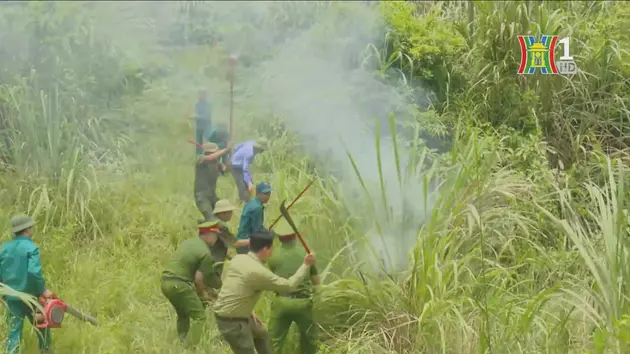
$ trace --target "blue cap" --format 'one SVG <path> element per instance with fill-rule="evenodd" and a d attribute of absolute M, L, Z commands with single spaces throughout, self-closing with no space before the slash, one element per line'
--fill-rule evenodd
<path fill-rule="evenodd" d="M 271 185 L 267 182 L 260 182 L 256 187 L 256 193 L 267 193 L 272 191 Z"/>

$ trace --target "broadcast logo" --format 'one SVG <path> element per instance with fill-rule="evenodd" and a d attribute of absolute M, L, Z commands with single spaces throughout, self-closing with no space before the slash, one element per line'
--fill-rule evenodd
<path fill-rule="evenodd" d="M 570 53 L 570 47 L 569 36 L 558 40 L 558 36 L 542 35 L 540 41 L 536 41 L 535 36 L 530 35 L 526 36 L 518 36 L 521 52 L 521 61 L 517 74 L 535 74 L 538 68 L 542 74 L 554 74 L 571 75 L 577 73 L 578 69 Z M 558 44 L 561 44 L 563 49 L 563 55 L 556 61 L 555 50 Z"/>

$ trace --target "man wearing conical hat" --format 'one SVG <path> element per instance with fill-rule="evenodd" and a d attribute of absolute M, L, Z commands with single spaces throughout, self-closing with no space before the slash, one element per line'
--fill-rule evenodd
<path fill-rule="evenodd" d="M 235 146 L 234 151 L 231 157 L 231 172 L 237 187 L 239 198 L 241 201 L 245 203 L 249 201 L 254 190 L 254 183 L 251 176 L 249 168 L 253 161 L 256 155 L 267 150 L 269 145 L 267 140 L 263 138 L 244 142 Z"/>
<path fill-rule="evenodd" d="M 300 353 L 307 354 L 314 354 L 317 349 L 316 339 L 317 335 L 317 326 L 313 319 L 313 286 L 320 283 L 317 269 L 314 264 L 310 269 L 310 277 L 305 278 L 300 284 L 296 292 L 278 292 L 272 303 L 269 324 L 269 332 L 274 353 L 280 353 L 282 349 L 292 323 L 296 324 L 300 337 Z M 296 234 L 287 221 L 283 217 L 274 228 L 273 231 L 279 238 L 281 245 L 268 260 L 268 267 L 273 273 L 283 278 L 294 274 L 301 266 L 303 257 L 306 253 L 304 249 L 296 243 Z M 294 220 L 298 228 L 298 220 Z"/>
<path fill-rule="evenodd" d="M 203 155 L 199 156 L 195 168 L 195 202 L 198 209 L 203 216 L 205 220 L 214 220 L 214 215 L 213 210 L 218 198 L 216 194 L 216 183 L 221 172 L 218 159 L 230 149 L 227 147 L 220 150 L 216 144 L 212 143 L 206 143 L 203 147 Z"/>
<path fill-rule="evenodd" d="M 13 289 L 37 297 L 51 298 L 55 295 L 46 288 L 41 266 L 39 249 L 32 240 L 35 221 L 27 215 L 18 215 L 11 218 L 11 231 L 14 236 L 12 240 L 4 243 L 0 252 L 0 282 Z M 6 353 L 17 354 L 20 350 L 21 335 L 25 316 L 33 324 L 33 311 L 17 297 L 9 296 L 3 296 L 8 309 L 8 321 L 9 331 L 6 344 Z M 49 327 L 42 329 L 37 329 L 40 353 L 47 353 L 51 344 L 51 335 Z"/>
<path fill-rule="evenodd" d="M 229 259 L 228 254 L 228 248 L 233 246 L 236 241 L 236 237 L 231 232 L 225 223 L 229 222 L 232 219 L 233 211 L 237 208 L 225 199 L 217 201 L 214 210 L 215 217 L 221 221 L 220 227 L 218 235 L 219 241 L 210 247 L 211 255 L 214 262 L 215 272 L 206 276 L 204 283 L 211 286 L 208 287 L 208 292 L 212 300 L 215 299 L 219 289 L 217 285 L 221 284 L 221 277 L 223 270 L 225 261 Z M 205 304 L 209 304 L 209 302 L 205 302 Z"/>
<path fill-rule="evenodd" d="M 216 268 L 209 248 L 220 242 L 220 223 L 217 219 L 209 222 L 205 222 L 198 225 L 198 235 L 182 242 L 165 267 L 161 277 L 161 291 L 175 309 L 177 316 L 177 330 L 180 340 L 190 346 L 195 346 L 199 343 L 207 328 L 207 320 L 204 306 L 202 301 L 210 301 L 210 296 L 206 290 L 206 286 L 221 288 L 220 278 L 212 276 Z M 214 284 L 205 284 L 204 279 L 214 279 L 220 283 Z"/>
<path fill-rule="evenodd" d="M 236 237 L 232 234 L 226 225 L 232 218 L 234 209 L 235 211 L 237 207 L 225 199 L 217 201 L 214 210 L 214 214 L 222 223 L 220 236 L 221 242 L 216 244 L 211 248 L 213 257 L 216 262 L 224 262 L 227 257 L 227 253 L 228 247 L 232 247 L 236 241 Z"/>

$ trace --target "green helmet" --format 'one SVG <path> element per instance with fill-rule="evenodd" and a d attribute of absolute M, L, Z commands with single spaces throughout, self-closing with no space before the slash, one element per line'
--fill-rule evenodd
<path fill-rule="evenodd" d="M 254 147 L 262 151 L 265 151 L 269 149 L 269 143 L 267 139 L 263 138 L 259 138 L 255 140 L 254 141 Z"/>
<path fill-rule="evenodd" d="M 35 225 L 35 224 L 34 220 L 30 217 L 25 215 L 16 215 L 18 216 L 13 216 L 11 219 L 11 229 L 13 234 L 18 233 L 27 229 Z"/>

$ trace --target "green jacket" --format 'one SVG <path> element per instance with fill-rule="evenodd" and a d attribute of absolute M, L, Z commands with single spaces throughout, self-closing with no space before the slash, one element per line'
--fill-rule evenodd
<path fill-rule="evenodd" d="M 166 277 L 177 278 L 189 283 L 193 283 L 196 271 L 198 270 L 202 272 L 207 279 L 210 274 L 216 273 L 210 249 L 204 241 L 200 237 L 196 236 L 181 243 L 181 244 L 167 264 L 162 274 Z M 212 287 L 217 286 L 213 284 Z"/>
<path fill-rule="evenodd" d="M 203 161 L 203 156 L 200 155 L 198 158 L 197 163 L 195 167 L 195 182 L 194 184 L 195 194 L 200 193 L 208 192 L 210 191 L 214 192 L 216 188 L 217 181 L 220 174 L 219 165 L 214 161 Z"/>
<path fill-rule="evenodd" d="M 296 242 L 294 241 L 287 243 L 283 243 L 279 249 L 275 249 L 273 255 L 268 259 L 267 264 L 270 270 L 275 274 L 281 277 L 286 278 L 294 274 L 300 267 L 303 263 L 305 252 L 302 247 L 297 247 Z M 298 288 L 298 292 L 303 295 L 309 297 L 312 295 L 312 284 L 311 277 L 319 275 L 317 269 L 314 265 L 310 267 L 310 277 L 305 278 L 300 284 Z"/>
<path fill-rule="evenodd" d="M 224 282 L 217 299 L 213 307 L 214 312 L 218 315 L 223 317 L 242 318 L 249 318 L 251 315 L 263 291 L 288 292 L 295 291 L 304 278 L 309 274 L 309 266 L 303 264 L 289 279 L 277 276 L 264 266 L 262 262 L 251 252 L 247 254 L 235 256 L 226 268 L 225 273 Z"/>
<path fill-rule="evenodd" d="M 264 227 L 264 205 L 259 199 L 255 198 L 245 204 L 241 217 L 237 234 L 237 240 L 247 240 L 250 234 Z M 242 254 L 246 254 L 248 251 L 248 247 L 237 248 L 237 253 Z"/>
<path fill-rule="evenodd" d="M 21 235 L 17 235 L 14 239 L 5 243 L 0 252 L 0 281 L 15 290 L 29 294 L 33 296 L 41 296 L 45 290 L 45 281 L 42 272 L 39 249 L 31 238 Z M 14 297 L 7 297 L 7 300 L 15 300 L 19 301 L 19 299 Z"/>

